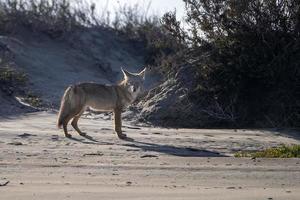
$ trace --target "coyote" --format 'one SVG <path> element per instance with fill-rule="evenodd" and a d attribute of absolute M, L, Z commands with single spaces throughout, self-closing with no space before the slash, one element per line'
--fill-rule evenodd
<path fill-rule="evenodd" d="M 86 109 L 89 107 L 94 110 L 101 111 L 113 111 L 114 115 L 114 129 L 117 135 L 121 139 L 126 138 L 126 134 L 123 134 L 121 128 L 122 124 L 121 119 L 121 115 L 122 109 L 126 107 L 132 103 L 143 91 L 143 86 L 145 78 L 145 74 L 146 68 L 138 73 L 131 73 L 121 68 L 124 75 L 124 80 L 116 85 L 106 85 L 94 83 L 82 83 L 70 86 L 66 90 L 62 98 L 61 103 L 60 110 L 58 116 L 57 126 L 60 128 L 63 126 L 64 133 L 66 137 L 72 137 L 67 130 L 67 125 L 69 121 L 73 118 L 71 124 L 73 127 L 80 135 L 84 136 L 87 135 L 79 129 L 77 124 L 80 117 Z"/>

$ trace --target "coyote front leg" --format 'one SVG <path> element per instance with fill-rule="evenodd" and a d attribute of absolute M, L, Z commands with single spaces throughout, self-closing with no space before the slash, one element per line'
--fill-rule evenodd
<path fill-rule="evenodd" d="M 120 139 L 122 139 L 126 138 L 126 134 L 123 134 L 121 129 L 122 125 L 121 118 L 121 110 L 119 109 L 114 109 L 114 129 Z"/>

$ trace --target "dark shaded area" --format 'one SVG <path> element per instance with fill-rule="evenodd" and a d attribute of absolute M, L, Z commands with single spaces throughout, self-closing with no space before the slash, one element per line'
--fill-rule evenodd
<path fill-rule="evenodd" d="M 0 120 L 1 118 L 6 119 L 13 118 L 21 114 L 25 114 L 31 112 L 38 111 L 38 110 L 32 107 L 29 107 L 24 105 L 17 101 L 15 97 L 12 95 L 7 95 L 7 93 L 1 91 L 1 88 L 0 91 L 0 102 L 2 106 L 0 108 Z"/>
<path fill-rule="evenodd" d="M 135 139 L 128 137 L 127 138 L 122 140 L 127 142 L 129 143 L 121 144 L 120 145 L 128 147 L 136 148 L 146 152 L 154 152 L 177 156 L 182 157 L 226 157 L 226 156 L 219 153 L 196 148 L 192 147 L 179 147 L 171 145 L 158 144 L 145 142 L 136 141 Z M 105 142 L 101 142 L 88 135 L 84 135 L 86 136 L 81 136 L 90 141 L 88 141 L 72 137 L 67 139 L 86 144 L 107 145 L 113 145 L 114 143 Z"/>
<path fill-rule="evenodd" d="M 105 145 L 112 145 L 115 143 L 105 142 L 101 142 L 97 140 L 92 137 L 87 135 L 81 137 L 84 137 L 85 139 L 80 138 L 80 139 L 73 137 L 73 135 L 70 137 L 65 137 L 68 139 L 78 142 L 86 144 L 90 144 Z M 89 141 L 84 140 L 86 139 Z"/>
<path fill-rule="evenodd" d="M 177 87 L 185 89 L 185 93 L 179 94 L 185 98 L 178 98 L 179 95 L 170 95 L 165 98 L 171 98 L 174 103 L 167 107 L 159 107 L 146 117 L 151 120 L 172 126 L 182 125 L 187 127 L 191 125 L 197 127 L 300 127 L 300 122 L 300 40 L 300 2 L 296 0 L 271 1 L 267 0 L 234 1 L 220 0 L 184 0 L 186 7 L 186 24 L 191 28 L 190 30 L 182 29 L 175 13 L 167 13 L 163 18 L 163 24 L 175 41 L 179 44 L 185 43 L 185 48 L 161 60 L 165 65 L 161 65 L 175 81 L 170 87 Z M 150 115 L 162 112 L 173 115 L 164 115 L 159 119 Z M 163 86 L 158 92 L 162 91 L 167 87 Z M 194 73 L 185 73 L 190 70 Z"/>
<path fill-rule="evenodd" d="M 182 157 L 227 157 L 217 152 L 208 151 L 206 150 L 188 147 L 179 147 L 170 145 L 158 144 L 142 142 L 133 140 L 132 143 L 124 144 L 123 146 L 133 147 L 134 148 L 138 148 L 144 151 L 148 151 L 161 153 Z"/>
<path fill-rule="evenodd" d="M 286 137 L 295 139 L 296 140 L 300 141 L 300 129 L 286 129 L 282 128 L 282 129 L 279 128 L 274 130 L 277 131 L 279 135 Z"/>

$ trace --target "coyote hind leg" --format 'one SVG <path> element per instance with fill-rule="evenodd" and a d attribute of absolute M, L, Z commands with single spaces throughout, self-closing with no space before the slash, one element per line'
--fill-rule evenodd
<path fill-rule="evenodd" d="M 125 139 L 127 137 L 126 134 L 123 134 L 121 129 L 122 125 L 121 116 L 121 110 L 117 109 L 114 109 L 114 129 L 120 139 Z"/>
<path fill-rule="evenodd" d="M 66 119 L 65 119 L 62 125 L 63 125 L 63 127 L 64 133 L 66 137 L 71 138 L 72 136 L 72 135 L 68 133 L 67 126 L 67 125 L 71 118 L 70 117 Z"/>
<path fill-rule="evenodd" d="M 66 137 L 71 138 L 72 136 L 72 135 L 68 133 L 67 126 L 69 122 L 72 118 L 74 118 L 82 111 L 78 111 L 74 110 L 68 114 L 64 119 L 62 125 L 63 125 L 63 129 Z M 72 123 L 72 125 L 74 128 L 73 124 L 73 120 Z M 79 114 L 79 117 L 78 118 L 81 116 Z M 76 120 L 78 121 L 78 119 Z"/>
<path fill-rule="evenodd" d="M 78 121 L 80 117 L 83 113 L 85 109 L 82 109 L 73 119 L 71 123 L 71 124 L 75 130 L 80 134 L 78 135 L 85 136 L 86 136 L 86 133 L 82 132 L 79 128 L 78 125 Z"/>

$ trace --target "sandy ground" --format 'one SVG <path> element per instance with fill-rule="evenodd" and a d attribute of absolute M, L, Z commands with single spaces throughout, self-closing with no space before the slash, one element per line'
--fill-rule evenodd
<path fill-rule="evenodd" d="M 112 130 L 112 124 L 110 120 L 96 119 L 83 119 L 79 122 L 83 130 L 87 132 L 90 137 L 85 138 L 78 135 L 70 128 L 74 139 L 68 139 L 63 136 L 62 130 L 55 128 L 56 113 L 39 112 L 20 116 L 0 119 L 0 185 L 10 181 L 5 185 L 0 187 L 1 199 L 9 200 L 16 199 L 86 199 L 220 199 L 224 200 L 257 199 L 285 199 L 299 199 L 300 193 L 300 159 L 266 159 L 236 158 L 232 157 L 233 153 L 239 150 L 254 150 L 282 144 L 299 144 L 300 140 L 295 135 L 282 132 L 251 130 L 215 130 L 140 128 L 125 123 L 124 130 L 132 140 L 124 141 L 117 139 Z"/>

